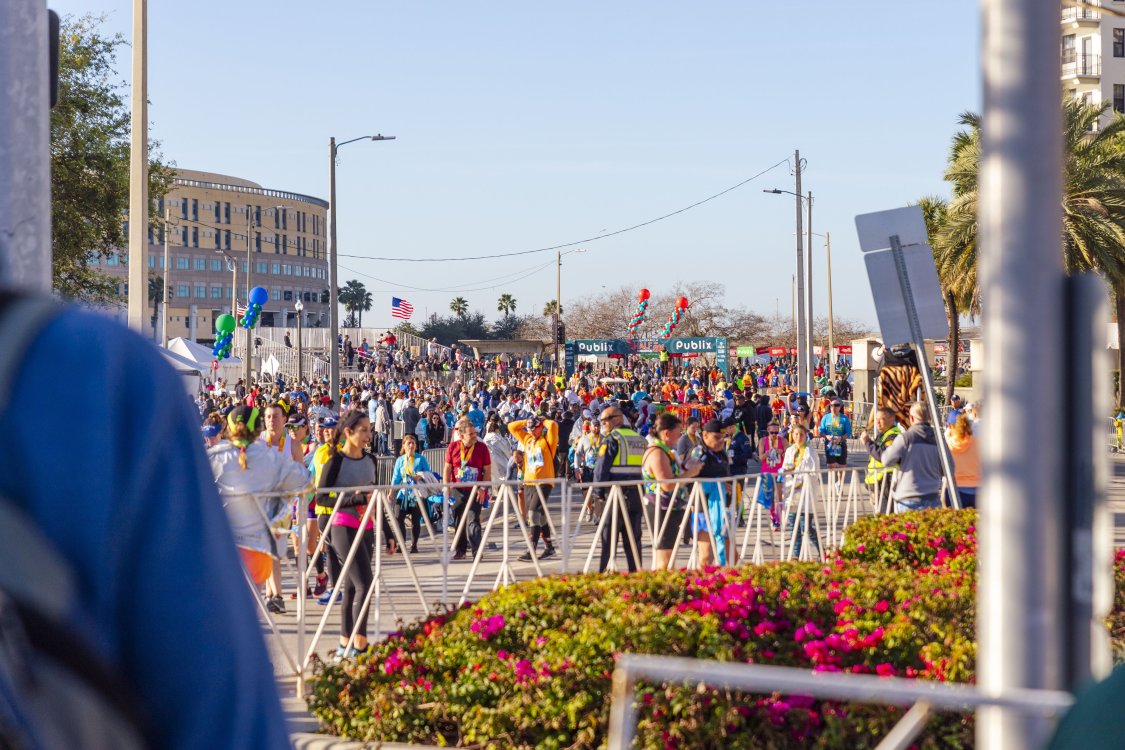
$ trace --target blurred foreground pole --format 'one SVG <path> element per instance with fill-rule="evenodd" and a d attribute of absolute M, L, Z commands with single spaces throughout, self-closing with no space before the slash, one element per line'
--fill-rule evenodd
<path fill-rule="evenodd" d="M 45 0 L 1 0 L 0 5 L 0 282 L 10 286 L 47 292 L 51 287 L 49 136 L 49 91 L 48 14 Z"/>
<path fill-rule="evenodd" d="M 130 136 L 130 183 L 128 249 L 128 326 L 142 335 L 146 333 L 145 316 L 147 305 L 147 267 L 149 212 L 148 190 L 147 47 L 147 0 L 133 0 L 131 109 Z"/>
<path fill-rule="evenodd" d="M 1015 688 L 1064 689 L 1063 647 L 1064 470 L 1059 454 L 1042 438 L 1043 425 L 1064 425 L 1063 360 L 1064 283 L 1061 246 L 1062 126 L 1059 63 L 1060 28 L 1059 5 L 1031 0 L 982 0 L 984 97 L 979 212 L 979 268 L 982 288 L 985 356 L 983 395 L 982 494 L 979 504 L 978 684 L 986 693 L 1002 693 Z M 981 750 L 1032 750 L 1046 746 L 1054 722 L 997 707 L 978 710 L 977 745 Z"/>

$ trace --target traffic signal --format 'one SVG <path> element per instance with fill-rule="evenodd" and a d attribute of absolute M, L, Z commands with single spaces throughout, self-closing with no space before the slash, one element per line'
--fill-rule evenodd
<path fill-rule="evenodd" d="M 563 322 L 559 321 L 556 324 L 555 334 L 556 338 L 555 339 L 556 343 L 561 344 L 565 343 L 565 327 Z"/>

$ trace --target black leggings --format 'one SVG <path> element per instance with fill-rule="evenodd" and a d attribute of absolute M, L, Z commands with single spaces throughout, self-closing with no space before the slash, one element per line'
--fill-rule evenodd
<path fill-rule="evenodd" d="M 363 605 L 373 581 L 373 576 L 371 564 L 374 546 L 374 534 L 372 530 L 362 531 L 345 526 L 333 525 L 330 531 L 331 546 L 335 549 L 336 564 L 333 568 L 332 575 L 337 587 L 343 587 L 341 634 L 342 638 L 348 638 L 358 620 L 359 626 L 356 636 L 366 638 L 367 632 L 367 610 Z M 348 572 L 346 580 L 340 582 L 341 562 L 346 559 L 359 533 L 363 533 L 363 541 L 359 546 Z"/>
<path fill-rule="evenodd" d="M 420 506 L 420 502 L 416 500 L 409 509 L 403 508 L 400 504 L 398 508 L 398 525 L 404 536 L 406 527 L 405 522 L 407 517 L 411 517 L 411 525 L 412 541 L 415 546 L 419 539 L 423 522 Z"/>
<path fill-rule="evenodd" d="M 337 572 L 341 566 L 341 561 L 337 559 L 335 550 L 332 545 L 330 536 L 326 532 L 330 515 L 317 515 L 316 518 L 318 529 L 322 538 L 326 539 L 323 555 L 327 555 L 330 583 L 336 582 L 337 577 Z M 318 572 L 323 569 L 322 563 L 318 560 Z"/>

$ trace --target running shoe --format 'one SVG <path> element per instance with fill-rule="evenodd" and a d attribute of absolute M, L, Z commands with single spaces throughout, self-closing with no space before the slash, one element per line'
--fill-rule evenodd
<path fill-rule="evenodd" d="M 554 546 L 547 546 L 545 550 L 539 557 L 540 560 L 549 558 L 554 556 L 556 552 Z"/>
<path fill-rule="evenodd" d="M 325 593 L 318 598 L 316 603 L 323 605 L 328 605 L 333 603 L 333 598 L 334 588 L 328 588 Z M 342 600 L 342 591 L 337 591 L 335 597 L 336 604 Z"/>
<path fill-rule="evenodd" d="M 530 562 L 533 558 L 533 552 L 529 551 L 522 554 L 518 559 L 518 561 L 523 562 Z"/>
<path fill-rule="evenodd" d="M 313 589 L 313 596 L 319 597 L 323 595 L 327 589 L 328 583 L 327 575 L 322 573 L 317 575 L 315 587 Z"/>
<path fill-rule="evenodd" d="M 267 610 L 273 614 L 285 614 L 286 611 L 283 599 L 279 596 L 274 596 L 267 599 Z"/>

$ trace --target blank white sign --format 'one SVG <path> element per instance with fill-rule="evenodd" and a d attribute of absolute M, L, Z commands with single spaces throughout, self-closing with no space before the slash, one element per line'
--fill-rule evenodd
<path fill-rule="evenodd" d="M 886 345 L 912 343 L 913 339 L 901 288 L 892 252 L 888 249 L 866 252 L 864 256 L 882 337 Z M 931 249 L 927 244 L 902 247 L 906 270 L 914 300 L 923 338 L 940 340 L 948 337 L 948 323 Z"/>
<path fill-rule="evenodd" d="M 855 219 L 861 251 L 868 252 L 889 248 L 890 244 L 889 237 L 897 235 L 902 246 L 929 244 L 929 238 L 921 208 L 915 205 L 901 208 L 859 215 Z"/>

